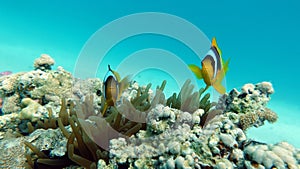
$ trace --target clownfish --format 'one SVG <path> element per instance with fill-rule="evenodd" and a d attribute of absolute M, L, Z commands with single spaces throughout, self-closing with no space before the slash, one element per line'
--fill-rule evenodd
<path fill-rule="evenodd" d="M 221 94 L 225 94 L 226 90 L 224 86 L 221 84 L 223 79 L 225 75 L 228 70 L 229 58 L 225 63 L 222 59 L 221 55 L 221 51 L 218 46 L 215 38 L 212 39 L 212 44 L 210 49 L 204 58 L 201 62 L 202 69 L 196 65 L 192 64 L 188 65 L 189 69 L 193 72 L 198 79 L 203 79 L 206 85 L 205 91 L 206 90 L 211 86 L 213 86 L 215 90 Z"/>
<path fill-rule="evenodd" d="M 127 76 L 123 79 L 122 80 L 119 74 L 119 73 L 111 69 L 110 65 L 108 65 L 108 71 L 104 79 L 103 89 L 104 93 L 103 91 L 105 102 L 104 107 L 102 113 L 103 117 L 108 107 L 113 106 L 115 106 L 124 89 L 128 87 L 129 85 L 129 76 Z"/>
<path fill-rule="evenodd" d="M 105 78 L 104 85 L 103 84 L 104 90 L 103 88 L 104 94 L 104 96 L 109 106 L 111 106 L 115 105 L 118 95 L 119 91 L 119 87 L 120 77 L 118 73 L 114 71 L 110 68 L 110 65 L 108 65 L 108 72 Z"/>

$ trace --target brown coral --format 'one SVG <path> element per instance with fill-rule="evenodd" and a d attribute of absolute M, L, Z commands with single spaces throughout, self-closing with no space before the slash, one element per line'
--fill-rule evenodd
<path fill-rule="evenodd" d="M 23 168 L 28 165 L 26 165 L 26 160 L 24 156 L 22 155 L 25 153 L 25 149 L 23 145 L 24 139 L 24 138 L 20 137 L 22 138 L 12 139 L 7 139 L 2 141 L 0 145 L 0 150 L 1 148 L 0 155 L 0 167 L 3 168 L 10 168 L 13 166 L 16 168 Z"/>
<path fill-rule="evenodd" d="M 239 122 L 242 129 L 245 130 L 250 127 L 257 123 L 258 119 L 259 121 L 259 116 L 255 113 L 246 113 L 248 114 L 244 114 L 240 116 L 240 122 Z"/>
<path fill-rule="evenodd" d="M 265 109 L 263 113 L 259 113 L 261 114 L 260 116 L 264 119 L 271 123 L 272 123 L 276 122 L 278 118 L 277 114 L 270 109 L 266 108 Z"/>
<path fill-rule="evenodd" d="M 259 111 L 248 113 L 240 115 L 240 119 L 239 121 L 240 127 L 244 130 L 245 130 L 253 126 L 258 127 L 264 124 L 265 119 L 266 120 L 271 123 L 273 123 L 277 121 L 278 117 L 276 113 L 271 110 L 267 108 L 264 109 Z"/>

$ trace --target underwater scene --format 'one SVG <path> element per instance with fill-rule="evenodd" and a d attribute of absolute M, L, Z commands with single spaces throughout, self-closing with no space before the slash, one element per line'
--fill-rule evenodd
<path fill-rule="evenodd" d="M 278 1 L 220 1 L 216 2 L 188 1 L 90 1 L 16 1 L 0 1 L 0 168 L 65 169 L 77 168 L 98 169 L 257 169 L 300 169 L 300 112 L 299 91 L 300 35 L 300 3 L 296 0 Z"/>

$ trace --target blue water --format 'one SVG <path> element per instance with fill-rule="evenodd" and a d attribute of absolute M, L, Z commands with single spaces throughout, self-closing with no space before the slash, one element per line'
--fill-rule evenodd
<path fill-rule="evenodd" d="M 148 12 L 159 12 L 171 14 L 187 20 L 203 31 L 208 38 L 216 37 L 223 54 L 224 59 L 231 58 L 230 69 L 226 78 L 226 83 L 228 90 L 234 87 L 239 88 L 246 83 L 255 83 L 263 81 L 269 81 L 273 83 L 275 91 L 269 106 L 279 114 L 279 122 L 248 131 L 249 136 L 273 143 L 283 140 L 287 140 L 300 148 L 300 139 L 296 137 L 296 133 L 300 133 L 300 127 L 297 122 L 300 117 L 299 98 L 300 92 L 298 88 L 300 71 L 298 67 L 300 60 L 300 24 L 299 1 L 295 0 L 281 1 L 260 1 L 256 0 L 243 2 L 235 0 L 231 1 L 205 2 L 191 1 L 187 2 L 159 1 L 112 1 L 108 2 L 92 1 L 85 2 L 69 1 L 62 2 L 57 0 L 39 1 L 30 0 L 26 1 L 17 0 L 12 2 L 0 1 L 0 71 L 11 70 L 15 72 L 32 70 L 32 61 L 42 53 L 46 53 L 52 56 L 56 62 L 56 66 L 60 65 L 70 72 L 74 72 L 77 59 L 83 47 L 89 38 L 99 29 L 115 19 L 135 13 Z M 177 40 L 163 36 L 150 34 L 130 37 L 117 44 L 107 54 L 103 62 L 93 75 L 102 78 L 107 70 L 106 66 L 108 62 L 115 68 L 129 55 L 137 51 L 150 48 L 163 49 L 176 55 L 186 64 L 197 61 L 195 53 L 187 46 Z M 168 85 L 177 90 L 176 82 L 165 73 L 154 73 L 152 78 L 149 74 L 136 74 L 135 78 L 140 81 L 147 80 L 157 84 L 162 78 L 170 78 Z M 89 59 L 83 68 L 89 71 Z M 127 27 L 119 27 L 120 33 Z M 152 73 L 156 69 L 149 69 Z M 151 62 L 159 62 L 157 59 Z"/>

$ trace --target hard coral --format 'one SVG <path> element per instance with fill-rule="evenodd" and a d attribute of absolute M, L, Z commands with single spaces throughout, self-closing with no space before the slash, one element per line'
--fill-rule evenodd
<path fill-rule="evenodd" d="M 8 97 L 13 95 L 17 90 L 18 85 L 18 81 L 20 77 L 21 76 L 25 74 L 26 73 L 15 73 L 17 74 L 13 74 L 8 76 L 4 76 L 0 77 L 0 96 L 3 97 Z"/>
<path fill-rule="evenodd" d="M 14 95 L 6 97 L 3 100 L 3 105 L 2 110 L 3 114 L 5 114 L 18 113 L 21 109 L 20 104 L 19 106 L 20 100 L 20 96 L 18 95 Z"/>
<path fill-rule="evenodd" d="M 26 98 L 22 99 L 21 103 L 24 108 L 19 112 L 19 118 L 22 120 L 30 120 L 31 122 L 35 122 L 42 118 L 46 117 L 45 115 L 47 111 L 46 110 L 45 108 L 40 105 L 40 104 L 33 100 L 29 98 Z"/>
<path fill-rule="evenodd" d="M 253 113 L 246 113 L 248 114 L 244 114 L 240 116 L 240 122 L 239 122 L 242 129 L 245 130 L 250 127 L 255 125 L 255 124 L 259 122 L 259 116 L 257 114 Z"/>
<path fill-rule="evenodd" d="M 11 137 L 10 139 L 2 140 L 0 143 L 0 150 L 1 148 L 0 155 L 0 167 L 3 168 L 24 168 L 26 165 L 26 158 L 24 157 L 25 151 L 25 149 L 23 143 L 25 139 L 25 138 L 20 137 L 22 138 L 12 139 Z"/>
<path fill-rule="evenodd" d="M 39 58 L 35 59 L 34 63 L 34 67 L 36 71 L 38 69 L 43 71 L 50 70 L 51 70 L 51 66 L 54 65 L 55 61 L 50 56 L 46 54 L 42 54 Z"/>
<path fill-rule="evenodd" d="M 3 106 L 2 110 L 4 114 L 14 113 L 18 113 L 21 108 L 20 103 L 23 98 L 30 98 L 34 100 L 38 100 L 40 104 L 45 105 L 49 103 L 57 102 L 59 104 L 61 98 L 72 98 L 73 94 L 72 92 L 73 78 L 71 74 L 63 69 L 62 67 L 58 67 L 57 70 L 51 70 L 43 71 L 40 69 L 38 69 L 24 73 L 20 73 L 14 74 L 7 76 L 0 77 L 0 96 L 3 100 Z M 48 57 L 43 55 L 36 63 L 37 65 L 39 64 L 46 65 L 45 59 L 47 60 Z M 51 66 L 52 62 L 48 62 Z"/>
<path fill-rule="evenodd" d="M 111 162 L 119 167 L 124 166 L 131 166 L 136 168 L 141 167 L 157 168 L 180 167 L 178 166 L 189 168 L 215 168 L 226 165 L 229 168 L 236 166 L 243 168 L 244 164 L 237 161 L 232 161 L 228 160 L 234 149 L 235 154 L 233 154 L 231 158 L 244 159 L 243 152 L 239 148 L 246 139 L 244 132 L 231 122 L 227 116 L 223 114 L 216 116 L 203 128 L 193 122 L 193 115 L 187 112 L 172 108 L 159 104 L 147 114 L 147 119 L 148 123 L 146 131 L 141 130 L 134 136 L 127 139 L 121 138 L 110 140 L 110 156 Z"/>
<path fill-rule="evenodd" d="M 270 95 L 274 92 L 274 90 L 271 83 L 267 82 L 263 82 L 255 85 L 253 84 L 247 84 L 242 87 L 242 91 L 240 92 L 234 89 L 227 94 L 223 95 L 218 104 L 217 108 L 223 109 L 227 112 L 233 112 L 237 114 L 239 120 L 238 125 L 244 130 L 248 129 L 248 128 L 253 126 L 258 127 L 264 124 L 265 119 L 266 120 L 272 123 L 276 121 L 278 117 L 276 113 L 265 107 L 270 99 Z"/>
<path fill-rule="evenodd" d="M 247 158 L 245 163 L 247 167 L 252 165 L 254 164 L 253 161 L 254 162 L 258 165 L 262 166 L 266 168 L 272 168 L 274 167 L 282 169 L 284 168 L 295 169 L 299 168 L 299 163 L 298 165 L 299 157 L 299 150 L 297 150 L 292 146 L 289 144 L 285 142 L 281 142 L 274 145 L 268 145 L 256 143 L 252 143 L 245 147 L 244 152 L 248 158 Z M 252 161 L 252 163 L 249 163 L 249 161 Z"/>

